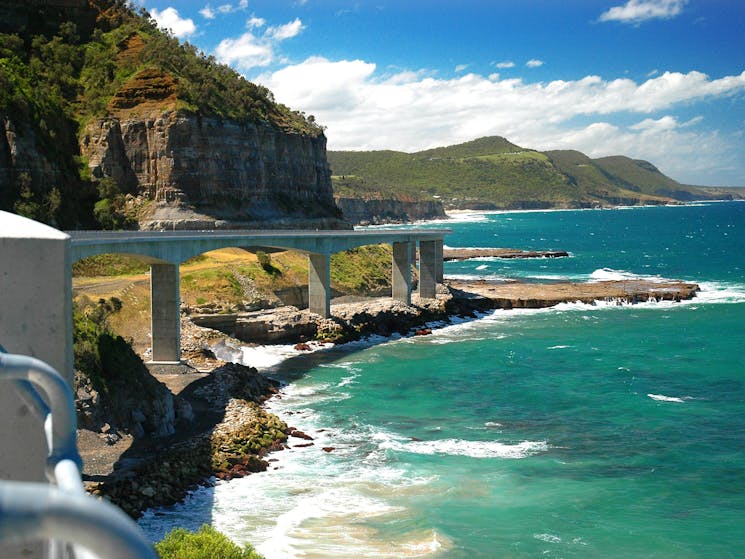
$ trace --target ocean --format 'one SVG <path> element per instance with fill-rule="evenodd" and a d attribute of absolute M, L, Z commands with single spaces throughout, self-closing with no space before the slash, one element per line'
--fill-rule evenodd
<path fill-rule="evenodd" d="M 289 347 L 245 350 L 245 361 L 288 383 L 269 409 L 315 438 L 314 445 L 275 453 L 270 471 L 196 490 L 181 505 L 147 512 L 139 524 L 154 541 L 176 525 L 194 529 L 207 521 L 238 542 L 251 542 L 268 559 L 307 558 L 592 558 L 721 559 L 745 556 L 745 202 L 728 202 L 666 207 L 466 214 L 445 223 L 418 225 L 452 229 L 447 246 L 568 250 L 570 258 L 525 260 L 484 259 L 445 264 L 445 276 L 535 281 L 652 278 L 680 279 L 699 283 L 703 291 L 693 301 L 638 304 L 565 304 L 551 309 L 499 311 L 437 328 L 431 336 L 368 340 L 297 357 Z"/>

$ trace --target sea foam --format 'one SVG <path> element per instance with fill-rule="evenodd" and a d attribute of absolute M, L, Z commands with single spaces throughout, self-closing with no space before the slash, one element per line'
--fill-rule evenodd
<path fill-rule="evenodd" d="M 427 455 L 456 455 L 474 458 L 494 458 L 517 459 L 524 458 L 547 450 L 548 446 L 546 442 L 525 441 L 513 444 L 502 443 L 497 441 L 471 441 L 459 439 L 444 439 L 429 441 L 407 441 L 388 439 L 380 442 L 380 449 Z"/>

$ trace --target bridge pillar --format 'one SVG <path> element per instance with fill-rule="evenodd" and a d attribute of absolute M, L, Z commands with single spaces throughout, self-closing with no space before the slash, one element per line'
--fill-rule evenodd
<path fill-rule="evenodd" d="M 393 248 L 392 285 L 392 298 L 411 305 L 411 242 L 395 242 L 391 244 Z"/>
<path fill-rule="evenodd" d="M 179 270 L 178 265 L 167 263 L 151 264 L 151 319 L 152 353 L 151 358 L 153 363 L 180 363 L 180 311 Z"/>
<path fill-rule="evenodd" d="M 437 245 L 440 244 L 440 255 L 442 250 L 442 241 L 426 241 L 422 240 L 419 244 L 419 297 L 433 299 L 436 297 L 436 287 L 438 270 L 437 259 L 438 250 Z"/>
<path fill-rule="evenodd" d="M 330 284 L 330 255 L 326 254 L 309 253 L 309 283 L 308 287 L 309 293 L 309 309 L 311 313 L 319 314 L 324 318 L 330 317 L 330 301 L 331 297 Z"/>
<path fill-rule="evenodd" d="M 442 284 L 444 279 L 444 244 L 443 240 L 437 240 L 432 242 L 436 243 L 435 244 L 435 264 L 436 268 L 435 279 L 436 283 Z"/>

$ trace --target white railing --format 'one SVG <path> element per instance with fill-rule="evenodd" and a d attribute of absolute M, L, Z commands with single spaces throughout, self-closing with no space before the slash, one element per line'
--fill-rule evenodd
<path fill-rule="evenodd" d="M 25 542 L 35 540 L 50 540 L 48 557 L 56 559 L 158 559 L 154 549 L 134 522 L 119 509 L 110 503 L 93 498 L 84 492 L 81 476 L 82 463 L 76 445 L 76 418 L 73 396 L 69 386 L 57 371 L 42 361 L 26 356 L 7 354 L 0 351 L 0 380 L 14 381 L 18 392 L 43 420 L 48 450 L 46 474 L 51 484 L 9 481 L 0 481 L 0 542 Z M 36 388 L 40 387 L 46 398 L 42 398 Z M 13 449 L 2 449 L 7 453 Z"/>

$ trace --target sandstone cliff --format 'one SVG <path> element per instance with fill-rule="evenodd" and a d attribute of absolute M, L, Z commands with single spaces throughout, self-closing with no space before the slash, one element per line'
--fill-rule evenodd
<path fill-rule="evenodd" d="M 323 129 L 309 116 L 276 102 L 271 92 L 174 37 L 160 31 L 144 10 L 137 12 L 120 0 L 34 0 L 24 3 L 0 1 L 0 87 L 0 207 L 65 228 L 151 228 L 348 228 L 334 202 Z"/>
<path fill-rule="evenodd" d="M 320 227 L 341 227 L 334 201 L 326 158 L 325 135 L 313 136 L 285 132 L 264 124 L 243 124 L 182 114 L 176 111 L 168 111 L 154 115 L 96 120 L 87 126 L 81 144 L 81 153 L 86 156 L 94 179 L 109 177 L 130 192 L 137 192 L 152 203 L 139 221 L 142 228 L 249 227 L 261 222 L 262 226 L 313 225 Z"/>
<path fill-rule="evenodd" d="M 409 200 L 390 198 L 362 198 L 343 196 L 336 196 L 336 204 L 346 220 L 356 225 L 373 225 L 391 223 L 402 223 L 425 220 L 438 219 L 443 219 L 447 217 L 441 202 L 436 200 Z"/>

